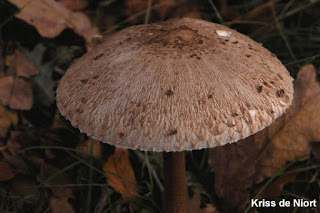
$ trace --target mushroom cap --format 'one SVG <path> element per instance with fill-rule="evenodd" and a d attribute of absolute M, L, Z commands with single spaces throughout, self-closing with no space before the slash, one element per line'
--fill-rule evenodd
<path fill-rule="evenodd" d="M 103 38 L 102 43 L 76 61 L 67 71 L 61 80 L 57 89 L 57 106 L 63 116 L 71 121 L 72 125 L 93 138 L 120 147 L 152 151 L 177 151 L 210 148 L 238 141 L 261 130 L 269 125 L 286 110 L 293 100 L 293 78 L 275 55 L 248 37 L 224 26 L 201 20 L 185 18 L 152 24 L 133 26 Z"/>

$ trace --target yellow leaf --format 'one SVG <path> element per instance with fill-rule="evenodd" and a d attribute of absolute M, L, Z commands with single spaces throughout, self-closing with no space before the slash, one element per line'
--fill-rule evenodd
<path fill-rule="evenodd" d="M 129 159 L 129 154 L 128 150 L 121 148 L 115 148 L 115 151 L 113 155 L 109 157 L 107 161 L 104 165 L 104 170 L 108 178 L 108 182 L 110 185 L 112 187 L 123 196 L 124 199 L 133 199 L 137 197 L 138 193 L 136 185 L 136 180 L 135 175 L 130 162 Z"/>
<path fill-rule="evenodd" d="M 90 141 L 90 139 L 86 141 L 77 145 L 76 149 L 79 150 L 80 150 L 86 153 L 90 154 L 91 139 Z M 94 140 L 93 143 L 93 156 L 97 157 L 101 157 L 101 152 L 102 146 L 100 141 L 96 140 Z"/>

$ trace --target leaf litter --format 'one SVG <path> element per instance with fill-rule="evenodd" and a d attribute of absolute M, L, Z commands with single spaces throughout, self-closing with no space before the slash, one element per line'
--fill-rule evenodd
<path fill-rule="evenodd" d="M 16 14 L 16 17 L 25 21 L 29 24 L 35 27 L 41 36 L 49 38 L 53 38 L 57 36 L 64 30 L 67 28 L 71 28 L 77 33 L 85 38 L 88 46 L 91 42 L 91 37 L 94 35 L 99 34 L 97 28 L 92 27 L 89 18 L 85 14 L 78 12 L 73 12 L 65 7 L 62 3 L 52 0 L 9 0 L 9 2 L 13 4 L 19 8 L 20 12 Z"/>
<path fill-rule="evenodd" d="M 139 194 L 137 186 L 136 178 L 129 159 L 129 151 L 125 149 L 116 147 L 115 150 L 114 154 L 109 157 L 103 168 L 105 172 L 108 177 L 108 181 L 109 185 L 122 195 L 124 199 L 133 199 L 137 198 Z"/>

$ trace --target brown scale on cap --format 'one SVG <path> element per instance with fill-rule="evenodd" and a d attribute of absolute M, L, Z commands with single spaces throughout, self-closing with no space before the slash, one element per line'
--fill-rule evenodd
<path fill-rule="evenodd" d="M 263 47 L 246 36 L 224 26 L 201 20 L 182 18 L 154 24 L 133 26 L 108 36 L 94 49 L 83 56 L 72 65 L 61 80 L 57 90 L 57 104 L 61 114 L 71 121 L 74 126 L 98 139 L 107 143 L 126 148 L 156 151 L 176 151 L 198 149 L 218 146 L 237 141 L 250 135 L 266 127 L 282 114 L 291 103 L 293 96 L 293 80 L 286 69 L 276 57 Z"/>

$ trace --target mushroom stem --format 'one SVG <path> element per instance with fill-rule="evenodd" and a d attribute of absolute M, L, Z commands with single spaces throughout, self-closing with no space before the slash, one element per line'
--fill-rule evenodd
<path fill-rule="evenodd" d="M 186 184 L 185 161 L 185 157 L 184 152 L 167 152 L 163 153 L 164 165 L 164 173 L 165 195 L 165 205 L 164 209 L 166 213 L 175 213 L 179 212 L 184 213 L 186 212 L 186 199 L 187 189 Z"/>

